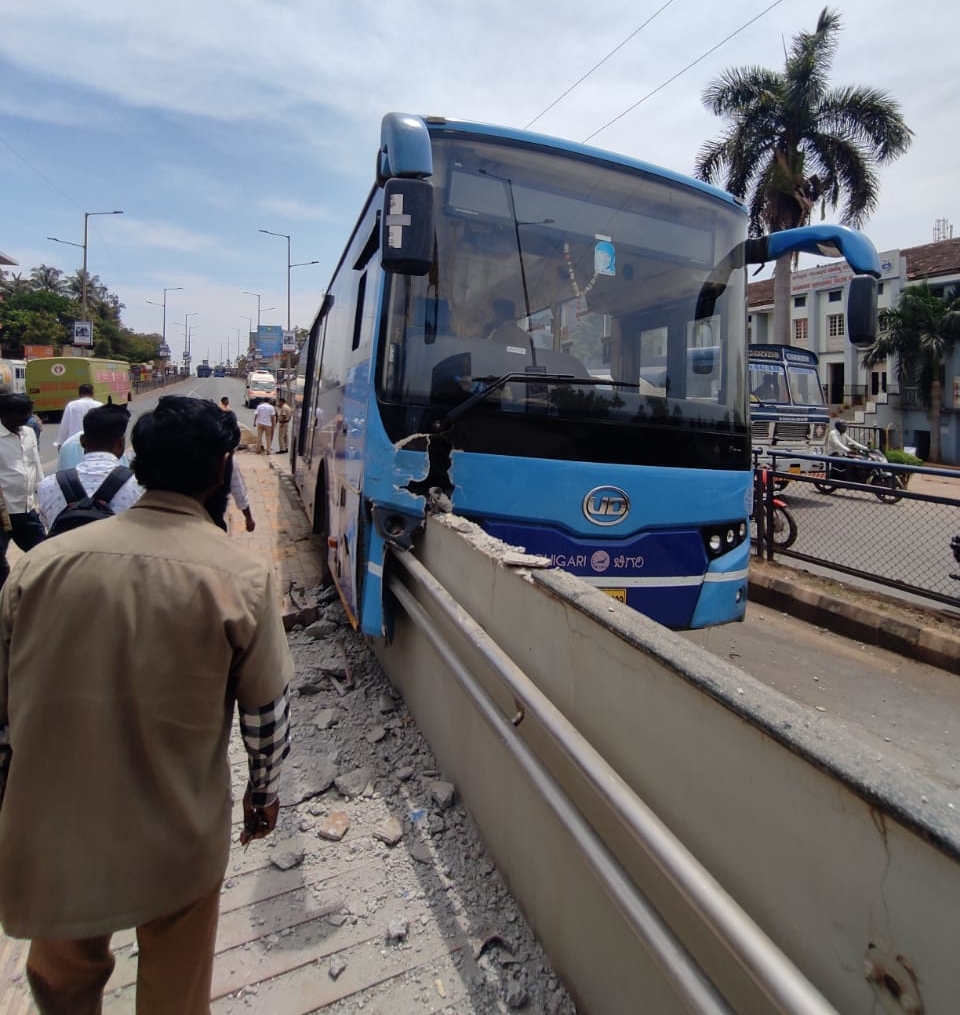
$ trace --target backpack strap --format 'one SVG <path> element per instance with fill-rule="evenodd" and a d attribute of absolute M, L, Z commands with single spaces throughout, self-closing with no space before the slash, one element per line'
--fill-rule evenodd
<path fill-rule="evenodd" d="M 56 474 L 57 480 L 64 497 L 67 505 L 83 499 L 87 496 L 86 491 L 81 483 L 76 468 L 71 468 L 64 470 L 59 470 Z"/>
<path fill-rule="evenodd" d="M 100 500 L 108 504 L 126 483 L 133 474 L 133 469 L 118 464 L 110 473 L 91 496 L 92 501 Z"/>

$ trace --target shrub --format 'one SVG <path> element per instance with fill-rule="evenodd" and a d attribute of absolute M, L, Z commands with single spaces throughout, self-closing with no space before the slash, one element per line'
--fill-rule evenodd
<path fill-rule="evenodd" d="M 896 449 L 890 449 L 885 454 L 888 462 L 905 465 L 915 466 L 919 466 L 923 464 L 923 460 L 915 455 Z"/>

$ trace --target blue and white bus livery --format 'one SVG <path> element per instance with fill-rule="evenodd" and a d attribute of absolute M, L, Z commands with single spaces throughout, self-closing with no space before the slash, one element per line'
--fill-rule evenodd
<path fill-rule="evenodd" d="M 328 547 L 327 564 L 353 622 L 370 635 L 385 631 L 381 566 L 388 541 L 408 542 L 436 496 L 495 536 L 542 555 L 671 628 L 693 628 L 741 619 L 745 611 L 752 483 L 747 374 L 745 266 L 800 250 L 845 256 L 856 274 L 850 285 L 848 333 L 865 336 L 875 325 L 877 254 L 862 234 L 836 226 L 813 226 L 748 240 L 746 211 L 730 194 L 631 158 L 521 131 L 431 117 L 389 114 L 383 119 L 378 175 L 327 289 L 300 362 L 302 393 L 290 461 L 308 516 Z"/>

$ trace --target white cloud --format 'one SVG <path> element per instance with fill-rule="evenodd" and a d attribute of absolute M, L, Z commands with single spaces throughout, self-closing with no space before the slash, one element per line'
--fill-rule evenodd
<path fill-rule="evenodd" d="M 0 247 L 30 268 L 43 261 L 75 270 L 79 250 L 43 248 L 47 233 L 75 239 L 84 207 L 124 207 L 123 219 L 92 231 L 91 266 L 128 306 L 127 323 L 138 328 L 142 292 L 189 282 L 191 306 L 225 336 L 249 307 L 243 288 L 262 292 L 264 305 L 287 306 L 281 253 L 255 231 L 265 227 L 292 234 L 294 260 L 322 260 L 295 273 L 292 298 L 295 323 L 308 324 L 372 180 L 381 116 L 390 109 L 433 113 L 522 127 L 631 34 L 652 13 L 609 0 L 523 0 L 405 0 L 204 0 L 156 0 L 147 6 L 123 0 L 48 0 L 5 9 L 0 39 L 0 133 L 28 163 L 17 162 L 0 144 L 0 171 L 4 172 Z M 702 88 L 724 68 L 747 65 L 782 67 L 784 45 L 796 32 L 813 28 L 824 1 L 786 0 L 641 104 L 630 108 L 769 5 L 766 0 L 724 7 L 690 0 L 672 4 L 543 117 L 533 129 L 578 141 L 629 109 L 590 143 L 689 174 L 699 146 L 723 127 L 700 103 Z M 881 207 L 868 228 L 882 250 L 927 241 L 935 219 L 953 214 L 953 47 L 960 11 L 937 4 L 933 33 L 922 1 L 907 18 L 895 0 L 849 0 L 830 82 L 887 88 L 901 103 L 917 138 L 909 154 L 881 174 Z"/>

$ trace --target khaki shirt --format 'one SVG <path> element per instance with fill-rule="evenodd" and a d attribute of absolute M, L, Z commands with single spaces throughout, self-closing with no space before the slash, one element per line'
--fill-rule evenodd
<path fill-rule="evenodd" d="M 282 621 L 280 599 L 268 566 L 241 551 L 212 521 L 199 502 L 177 494 L 149 492 L 129 511 L 45 541 L 17 562 L 0 595 L 0 724 L 8 721 L 12 758 L 0 818 L 0 922 L 11 937 L 76 939 L 136 926 L 179 909 L 212 889 L 225 873 L 231 832 L 231 796 L 227 746 L 236 702 L 253 712 L 279 698 L 293 673 Z"/>

